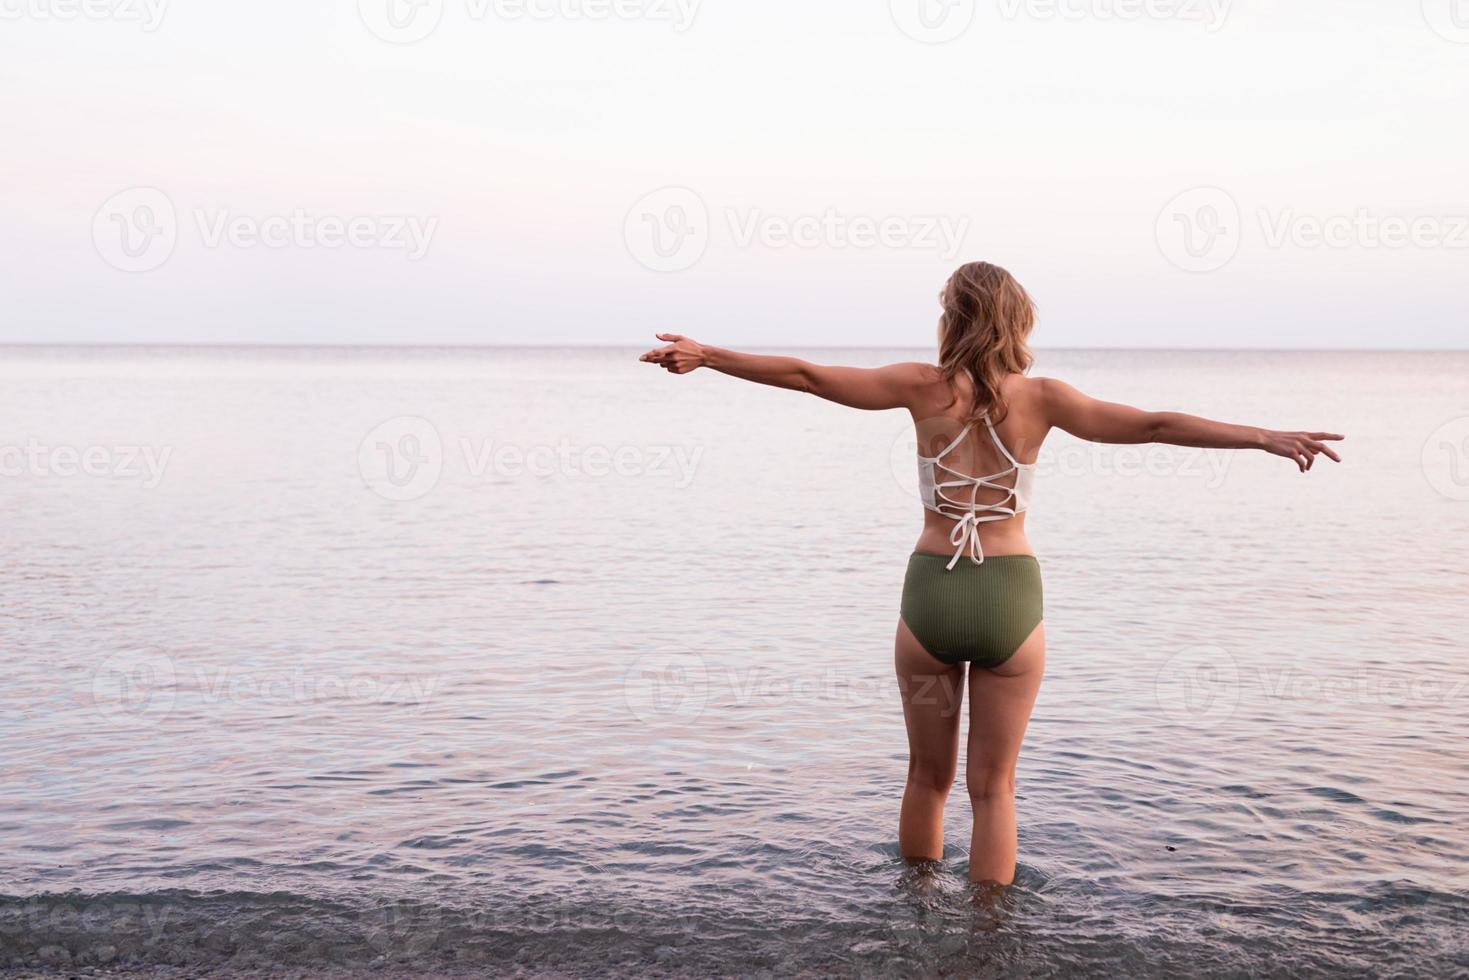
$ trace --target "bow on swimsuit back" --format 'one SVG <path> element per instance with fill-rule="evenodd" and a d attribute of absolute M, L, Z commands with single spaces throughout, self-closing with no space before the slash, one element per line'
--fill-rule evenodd
<path fill-rule="evenodd" d="M 902 619 L 919 643 L 935 658 L 950 664 L 969 662 L 981 667 L 997 667 L 1012 656 L 1043 620 L 1043 599 L 1039 564 L 1032 555 L 993 556 L 986 560 L 980 538 L 981 525 L 1010 519 L 1028 510 L 1034 483 L 1036 464 L 1022 464 L 1008 451 L 987 414 L 982 421 L 1008 467 L 992 475 L 975 476 L 955 470 L 943 461 L 971 434 L 970 425 L 936 457 L 919 456 L 920 487 L 924 507 L 955 522 L 949 541 L 957 549 L 945 565 L 945 556 L 915 552 L 910 559 L 902 597 Z M 986 491 L 1003 495 L 987 504 L 976 499 Z M 967 548 L 971 561 L 962 568 L 957 567 Z"/>

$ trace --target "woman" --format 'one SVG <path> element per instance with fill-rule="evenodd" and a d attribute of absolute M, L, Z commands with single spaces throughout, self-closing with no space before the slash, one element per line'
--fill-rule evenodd
<path fill-rule="evenodd" d="M 943 859 L 942 811 L 957 769 L 960 706 L 967 672 L 970 700 L 966 782 L 974 813 L 969 877 L 974 882 L 1012 883 L 1016 853 L 1014 790 L 1016 760 L 1044 672 L 1045 654 L 1040 571 L 1024 532 L 1038 450 L 1054 426 L 1093 442 L 1262 450 L 1294 461 L 1304 474 L 1319 455 L 1341 461 L 1325 443 L 1344 437 L 1328 433 L 1271 431 L 1172 413 L 1154 413 L 1094 400 L 1058 380 L 1026 377 L 1033 360 L 1027 342 L 1036 318 L 1032 298 L 1007 271 L 984 262 L 958 268 L 942 293 L 938 364 L 907 363 L 872 369 L 818 366 L 790 357 L 753 355 L 709 347 L 675 334 L 658 334 L 668 344 L 640 358 L 680 375 L 704 366 L 743 380 L 802 391 L 854 408 L 870 410 L 908 409 L 917 428 L 924 526 L 907 569 L 895 647 L 895 656 L 911 758 L 900 818 L 900 853 L 910 861 Z"/>

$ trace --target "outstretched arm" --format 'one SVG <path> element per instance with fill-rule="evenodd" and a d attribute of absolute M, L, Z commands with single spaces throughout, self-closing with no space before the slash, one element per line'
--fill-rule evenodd
<path fill-rule="evenodd" d="M 1049 423 L 1081 438 L 1096 442 L 1119 444 L 1158 443 L 1188 447 L 1261 450 L 1295 461 L 1303 473 L 1311 468 L 1318 453 L 1338 462 L 1340 458 L 1325 442 L 1343 440 L 1343 436 L 1331 433 L 1279 431 L 1224 423 L 1178 413 L 1144 411 L 1124 405 L 1092 399 L 1061 381 L 1040 378 L 1045 409 Z"/>
<path fill-rule="evenodd" d="M 817 365 L 793 357 L 757 355 L 705 346 L 683 336 L 665 333 L 656 335 L 669 345 L 645 353 L 640 359 L 664 368 L 674 374 L 685 374 L 704 367 L 747 381 L 808 393 L 850 407 L 867 410 L 883 410 L 907 407 L 912 403 L 914 393 L 923 382 L 924 364 L 896 364 L 874 369 Z"/>

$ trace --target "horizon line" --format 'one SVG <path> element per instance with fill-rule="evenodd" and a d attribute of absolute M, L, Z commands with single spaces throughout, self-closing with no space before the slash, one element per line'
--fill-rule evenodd
<path fill-rule="evenodd" d="M 644 344 L 555 344 L 533 343 L 477 344 L 369 343 L 264 343 L 242 342 L 82 342 L 0 341 L 0 351 L 32 349 L 122 349 L 149 348 L 181 350 L 196 349 L 245 350 L 439 350 L 443 351 L 548 350 L 622 351 L 643 349 Z M 1038 353 L 1056 352 L 1261 353 L 1469 353 L 1469 347 L 1216 347 L 1116 346 L 1037 346 L 1031 348 Z M 929 349 L 929 345 L 873 344 L 751 344 L 749 350 L 819 351 L 830 350 L 872 351 Z"/>

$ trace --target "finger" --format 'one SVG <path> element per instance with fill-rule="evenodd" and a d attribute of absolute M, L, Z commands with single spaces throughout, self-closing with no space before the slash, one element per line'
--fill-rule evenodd
<path fill-rule="evenodd" d="M 1320 453 L 1324 455 L 1335 462 L 1341 462 L 1340 456 L 1330 448 L 1319 442 L 1312 442 L 1311 449 L 1315 452 Z"/>
<path fill-rule="evenodd" d="M 669 342 L 677 343 L 678 342 L 687 339 L 680 335 L 668 333 L 660 333 L 656 335 L 657 339 Z"/>
<path fill-rule="evenodd" d="M 1346 437 L 1340 434 L 1326 433 L 1309 433 L 1311 439 L 1318 441 L 1343 441 Z"/>

